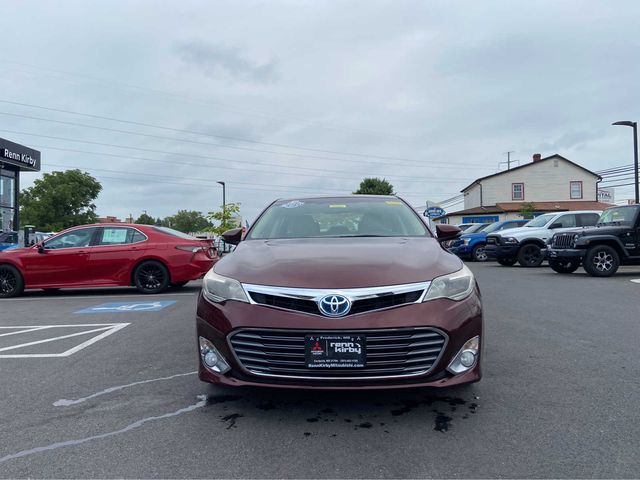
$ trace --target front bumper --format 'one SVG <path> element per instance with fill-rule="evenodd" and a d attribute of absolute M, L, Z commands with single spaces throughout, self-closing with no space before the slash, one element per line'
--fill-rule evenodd
<path fill-rule="evenodd" d="M 548 258 L 552 259 L 565 258 L 569 258 L 573 259 L 578 258 L 583 258 L 586 253 L 586 249 L 561 249 L 547 248 L 547 254 Z"/>
<path fill-rule="evenodd" d="M 449 250 L 452 253 L 460 257 L 464 258 L 469 257 L 471 253 L 471 249 L 469 245 L 460 245 L 458 246 L 450 247 Z"/>
<path fill-rule="evenodd" d="M 489 259 L 509 259 L 516 258 L 519 246 L 520 245 L 485 245 L 485 253 Z"/>
<path fill-rule="evenodd" d="M 475 291 L 470 297 L 461 301 L 440 300 L 408 305 L 336 319 L 232 301 L 216 304 L 210 303 L 200 295 L 197 316 L 197 335 L 208 339 L 225 358 L 231 367 L 231 371 L 223 375 L 212 372 L 199 361 L 199 377 L 202 381 L 229 386 L 264 386 L 284 388 L 329 389 L 374 389 L 420 387 L 444 387 L 475 382 L 481 380 L 482 338 L 482 310 L 479 292 Z M 257 375 L 247 370 L 238 360 L 231 347 L 229 336 L 241 329 L 285 329 L 308 333 L 348 333 L 352 331 L 398 329 L 412 327 L 420 328 L 429 327 L 443 332 L 448 338 L 440 357 L 427 373 L 411 376 L 399 376 L 383 378 L 357 378 L 357 368 L 349 379 L 303 378 Z M 467 340 L 480 335 L 481 346 L 476 364 L 471 370 L 459 375 L 454 375 L 445 370 Z"/>

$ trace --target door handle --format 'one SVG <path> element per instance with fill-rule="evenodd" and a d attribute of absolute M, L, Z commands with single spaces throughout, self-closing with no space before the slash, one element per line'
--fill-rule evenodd
<path fill-rule="evenodd" d="M 77 252 L 80 254 L 85 254 L 89 253 L 85 250 L 81 250 Z"/>

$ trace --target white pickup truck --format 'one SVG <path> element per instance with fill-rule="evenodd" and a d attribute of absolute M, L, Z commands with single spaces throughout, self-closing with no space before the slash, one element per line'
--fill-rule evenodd
<path fill-rule="evenodd" d="M 600 216 L 601 211 L 569 211 L 571 212 L 550 213 L 544 214 L 535 218 L 522 227 L 509 230 L 502 233 L 488 235 L 485 251 L 489 259 L 496 259 L 502 266 L 512 266 L 517 262 L 524 267 L 536 267 L 541 265 L 545 258 L 546 246 L 547 242 L 555 233 L 573 230 L 596 225 Z"/>

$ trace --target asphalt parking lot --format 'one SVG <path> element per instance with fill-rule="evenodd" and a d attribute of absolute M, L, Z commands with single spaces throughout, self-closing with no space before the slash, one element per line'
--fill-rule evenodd
<path fill-rule="evenodd" d="M 490 264 L 470 264 L 480 282 L 485 304 L 485 377 L 479 385 L 443 391 L 411 390 L 376 392 L 313 392 L 260 389 L 224 390 L 200 383 L 197 378 L 194 321 L 197 282 L 160 296 L 142 297 L 128 289 L 47 293 L 31 291 L 23 298 L 0 301 L 0 384 L 2 388 L 0 444 L 0 477 L 7 478 L 167 477 L 174 478 L 215 477 L 377 478 L 382 477 L 637 477 L 640 466 L 638 447 L 640 439 L 640 362 L 637 355 L 640 338 L 640 283 L 640 269 L 624 269 L 612 279 L 594 279 L 580 271 L 565 277 L 547 269 L 506 268 Z"/>

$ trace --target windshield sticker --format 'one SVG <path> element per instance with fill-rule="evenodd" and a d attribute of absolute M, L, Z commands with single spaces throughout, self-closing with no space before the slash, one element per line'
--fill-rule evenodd
<path fill-rule="evenodd" d="M 334 205 L 329 205 L 329 208 L 347 208 L 347 205 L 341 205 L 338 204 Z"/>
<path fill-rule="evenodd" d="M 402 202 L 398 201 L 386 201 L 385 203 L 388 205 L 402 205 Z"/>
<path fill-rule="evenodd" d="M 292 208 L 296 208 L 300 207 L 304 205 L 304 202 L 294 200 L 280 206 L 283 208 L 287 208 L 291 209 Z"/>

